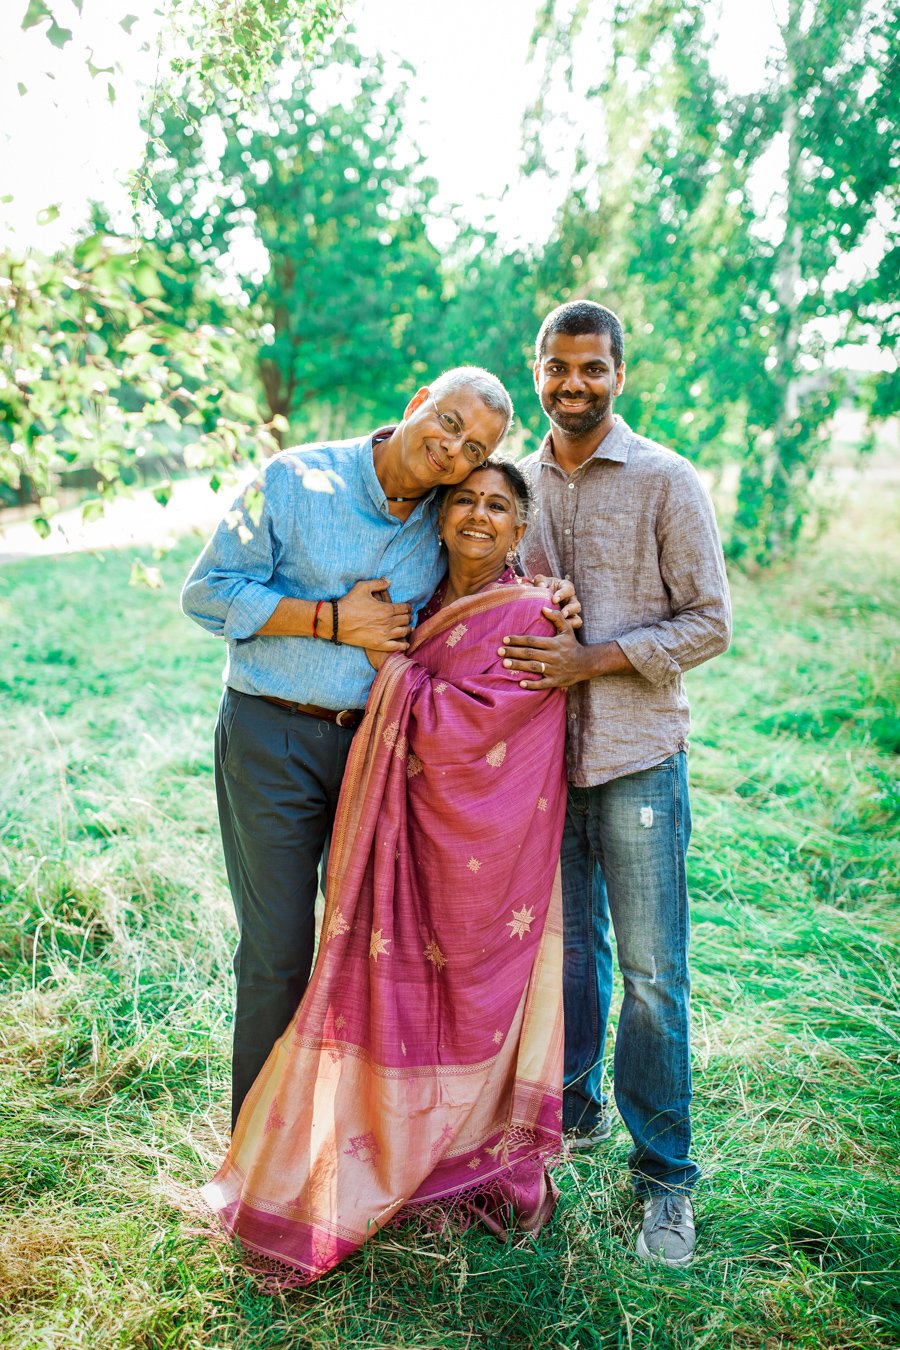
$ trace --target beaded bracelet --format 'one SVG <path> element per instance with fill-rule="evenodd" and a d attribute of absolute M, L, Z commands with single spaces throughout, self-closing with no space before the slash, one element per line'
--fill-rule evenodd
<path fill-rule="evenodd" d="M 332 609 L 333 631 L 330 639 L 332 643 L 339 645 L 338 628 L 339 624 L 338 603 L 338 599 L 331 599 L 330 604 Z"/>

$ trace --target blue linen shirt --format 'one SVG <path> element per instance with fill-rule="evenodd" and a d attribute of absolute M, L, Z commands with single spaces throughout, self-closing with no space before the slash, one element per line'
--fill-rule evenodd
<path fill-rule="evenodd" d="M 432 594 L 445 569 L 439 558 L 434 491 L 421 500 L 405 523 L 393 517 L 374 469 L 371 437 L 305 446 L 283 452 L 271 460 L 253 486 L 261 492 L 262 511 L 257 524 L 251 517 L 253 489 L 244 492 L 215 531 L 187 578 L 181 600 L 184 613 L 228 644 L 224 683 L 243 693 L 276 697 L 336 709 L 364 707 L 375 674 L 362 648 L 309 637 L 256 635 L 285 596 L 315 601 L 341 597 L 359 580 L 388 577 L 392 601 L 411 603 L 414 617 Z"/>

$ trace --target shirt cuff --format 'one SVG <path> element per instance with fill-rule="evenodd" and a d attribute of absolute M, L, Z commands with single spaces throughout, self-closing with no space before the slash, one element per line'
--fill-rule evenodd
<path fill-rule="evenodd" d="M 251 638 L 271 617 L 282 598 L 279 593 L 259 583 L 249 582 L 230 603 L 224 625 L 223 636 L 229 641 L 241 641 Z"/>
<path fill-rule="evenodd" d="M 644 630 L 636 630 L 631 633 L 619 636 L 614 639 L 638 673 L 654 685 L 661 685 L 678 677 L 681 673 L 681 668 L 652 634 Z"/>

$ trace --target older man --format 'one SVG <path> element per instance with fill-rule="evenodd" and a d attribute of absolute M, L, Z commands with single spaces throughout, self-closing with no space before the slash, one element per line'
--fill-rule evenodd
<path fill-rule="evenodd" d="M 530 567 L 571 578 L 583 606 L 583 643 L 557 620 L 558 636 L 546 639 L 515 636 L 504 639 L 505 665 L 531 674 L 527 688 L 568 687 L 569 793 L 562 857 L 565 934 L 565 1069 L 564 1122 L 573 1148 L 589 1147 L 609 1136 L 611 1126 L 602 1089 L 604 1049 L 612 988 L 611 914 L 624 986 L 614 1057 L 615 1101 L 634 1142 L 628 1163 L 645 1211 L 637 1248 L 641 1256 L 675 1266 L 689 1263 L 695 1242 L 691 1190 L 700 1172 L 691 1157 L 689 1039 L 688 911 L 685 860 L 691 829 L 686 759 L 689 712 L 681 673 L 724 651 L 730 639 L 730 610 L 726 575 L 711 501 L 689 461 L 633 432 L 612 410 L 625 382 L 624 341 L 619 318 L 601 305 L 579 300 L 550 312 L 538 333 L 534 371 L 536 389 L 551 426 L 542 448 L 524 464 L 538 503 L 537 525 L 525 535 L 525 561 Z"/>
<path fill-rule="evenodd" d="M 403 651 L 414 618 L 442 575 L 433 503 L 436 488 L 460 482 L 498 446 L 513 418 L 509 394 L 495 377 L 477 367 L 450 369 L 413 395 L 400 422 L 360 438 L 291 449 L 277 456 L 217 529 L 187 579 L 182 596 L 183 612 L 227 643 L 225 685 L 216 732 L 216 787 L 223 848 L 240 934 L 234 962 L 237 984 L 232 1083 L 233 1119 L 277 1038 L 290 1020 L 308 983 L 315 939 L 314 914 L 318 868 L 333 821 L 345 763 L 374 675 L 364 650 Z"/>

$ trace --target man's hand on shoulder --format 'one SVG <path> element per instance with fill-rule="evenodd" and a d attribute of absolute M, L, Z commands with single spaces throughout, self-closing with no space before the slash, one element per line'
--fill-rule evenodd
<path fill-rule="evenodd" d="M 555 604 L 559 606 L 562 616 L 573 629 L 581 628 L 582 624 L 582 606 L 576 595 L 574 585 L 569 579 L 562 579 L 540 575 L 536 575 L 530 579 L 533 584 L 550 590 Z"/>
<path fill-rule="evenodd" d="M 610 642 L 584 646 L 577 641 L 572 628 L 557 611 L 545 607 L 542 612 L 557 630 L 554 636 L 519 635 L 503 636 L 503 646 L 498 649 L 505 667 L 528 674 L 531 678 L 519 681 L 522 688 L 537 690 L 557 687 L 562 688 L 605 674 L 634 673 L 634 668 L 616 642 Z"/>

